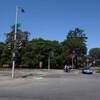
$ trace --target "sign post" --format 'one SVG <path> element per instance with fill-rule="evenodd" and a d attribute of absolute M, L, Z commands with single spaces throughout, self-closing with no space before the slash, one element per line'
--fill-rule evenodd
<path fill-rule="evenodd" d="M 87 57 L 86 62 L 87 62 L 87 66 L 89 66 L 89 59 Z"/>
<path fill-rule="evenodd" d="M 48 57 L 48 71 L 50 68 L 50 62 L 51 58 L 55 57 L 54 56 L 54 51 L 50 51 L 52 52 L 49 52 Z"/>
<path fill-rule="evenodd" d="M 73 53 L 69 55 L 71 56 L 70 57 L 72 60 L 72 70 L 73 68 L 73 60 L 75 56 Z"/>
<path fill-rule="evenodd" d="M 40 61 L 39 64 L 40 70 L 42 67 L 42 61 Z"/>
<path fill-rule="evenodd" d="M 48 58 L 48 71 L 50 68 L 50 55 Z"/>

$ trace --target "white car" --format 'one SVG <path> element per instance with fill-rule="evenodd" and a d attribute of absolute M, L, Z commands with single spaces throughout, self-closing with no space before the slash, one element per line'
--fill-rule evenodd
<path fill-rule="evenodd" d="M 82 69 L 82 73 L 85 74 L 93 74 L 93 70 L 89 67 L 85 67 Z"/>

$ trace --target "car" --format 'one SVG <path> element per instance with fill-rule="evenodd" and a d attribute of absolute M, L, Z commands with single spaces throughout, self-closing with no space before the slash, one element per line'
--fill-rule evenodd
<path fill-rule="evenodd" d="M 85 74 L 93 74 L 93 70 L 89 67 L 85 67 L 82 69 L 82 73 Z"/>

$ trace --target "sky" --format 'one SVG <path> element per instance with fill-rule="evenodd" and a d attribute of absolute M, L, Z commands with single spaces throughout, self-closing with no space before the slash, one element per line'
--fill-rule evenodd
<path fill-rule="evenodd" d="M 96 47 L 100 48 L 100 0 L 0 0 L 0 41 L 5 41 L 6 37 L 5 37 L 4 33 L 8 33 L 11 32 L 11 26 L 15 24 L 16 8 L 17 5 L 25 10 L 25 13 L 22 13 L 19 9 L 18 14 L 18 22 L 22 24 L 21 25 L 20 29 L 23 31 L 27 31 L 31 33 L 30 38 L 31 41 L 34 38 L 42 38 L 46 40 L 56 40 L 60 42 L 64 41 L 65 40 L 67 35 L 70 30 L 75 30 L 73 29 L 78 28 L 82 29 L 88 38 L 86 43 L 87 45 L 88 50 L 90 50 L 92 48 L 96 48 Z"/>

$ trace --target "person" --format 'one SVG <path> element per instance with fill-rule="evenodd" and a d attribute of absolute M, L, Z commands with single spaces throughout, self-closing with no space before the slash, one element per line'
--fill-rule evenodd
<path fill-rule="evenodd" d="M 64 72 L 69 72 L 69 70 L 67 64 L 64 66 Z"/>
<path fill-rule="evenodd" d="M 66 68 L 67 66 L 65 64 L 64 68 L 64 72 L 66 72 Z"/>

